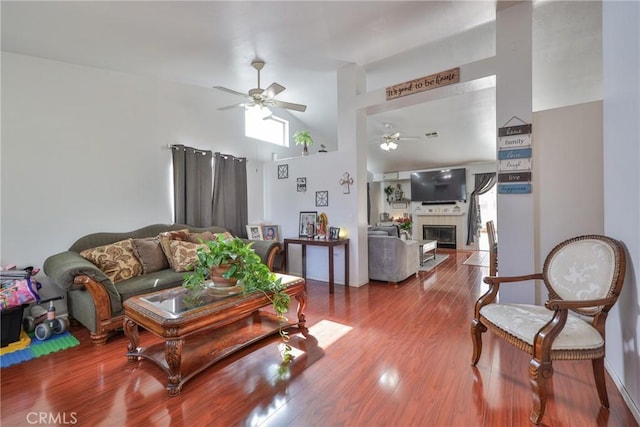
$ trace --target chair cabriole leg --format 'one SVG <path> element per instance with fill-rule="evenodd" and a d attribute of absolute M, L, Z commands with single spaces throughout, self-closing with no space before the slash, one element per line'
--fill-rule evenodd
<path fill-rule="evenodd" d="M 605 376 L 604 369 L 604 357 L 600 357 L 602 358 L 592 359 L 592 365 L 596 387 L 600 400 L 602 406 L 609 409 L 609 404 L 606 386 Z"/>
<path fill-rule="evenodd" d="M 546 381 L 552 377 L 553 373 L 552 362 L 544 362 L 534 358 L 530 361 L 529 368 L 530 384 L 532 388 L 533 400 L 533 407 L 530 417 L 530 421 L 535 424 L 539 424 L 543 418 L 546 407 L 547 393 Z"/>
<path fill-rule="evenodd" d="M 482 333 L 488 329 L 476 319 L 473 319 L 471 326 L 471 336 L 473 344 L 473 348 L 472 365 L 475 366 L 480 358 L 482 350 Z"/>

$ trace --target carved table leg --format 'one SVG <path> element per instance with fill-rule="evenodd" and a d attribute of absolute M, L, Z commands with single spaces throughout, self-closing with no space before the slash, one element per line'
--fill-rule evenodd
<path fill-rule="evenodd" d="M 139 336 L 138 325 L 133 321 L 127 318 L 125 318 L 123 322 L 123 329 L 126 337 L 129 339 L 128 350 L 129 353 L 139 353 Z M 136 361 L 139 357 L 132 355 L 128 355 L 128 361 Z"/>
<path fill-rule="evenodd" d="M 298 302 L 297 317 L 298 315 L 298 327 L 301 328 L 305 328 L 306 320 L 304 312 L 306 305 L 307 300 L 306 297 L 306 292 L 303 292 L 303 293 L 295 295 L 295 298 Z"/>
<path fill-rule="evenodd" d="M 181 391 L 181 374 L 180 369 L 183 345 L 185 341 L 182 339 L 178 339 L 174 340 L 167 340 L 165 344 L 165 357 L 169 371 L 167 389 L 170 396 L 177 396 Z"/>

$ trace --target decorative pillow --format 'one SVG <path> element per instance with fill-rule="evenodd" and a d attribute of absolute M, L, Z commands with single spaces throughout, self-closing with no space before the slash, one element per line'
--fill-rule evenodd
<path fill-rule="evenodd" d="M 159 237 L 157 237 L 134 239 L 132 239 L 133 248 L 136 256 L 140 262 L 142 267 L 142 274 L 146 274 L 167 269 L 170 268 L 169 263 L 161 247 Z"/>
<path fill-rule="evenodd" d="M 207 241 L 216 239 L 215 234 L 209 231 L 204 231 L 206 232 L 198 233 L 190 233 L 189 236 L 189 241 L 193 243 L 199 243 Z"/>
<path fill-rule="evenodd" d="M 195 243 L 199 243 L 211 240 L 217 240 L 219 235 L 223 235 L 225 240 L 233 239 L 233 235 L 229 232 L 219 233 L 215 233 L 208 231 L 201 233 L 193 233 L 189 234 L 189 241 Z"/>
<path fill-rule="evenodd" d="M 193 270 L 193 266 L 197 259 L 196 251 L 200 248 L 208 248 L 205 244 L 180 241 L 178 240 L 171 240 L 169 244 L 172 256 L 169 261 L 173 269 L 177 272 L 183 272 Z"/>
<path fill-rule="evenodd" d="M 158 235 L 160 242 L 161 247 L 169 263 L 170 267 L 174 270 L 177 270 L 172 262 L 172 257 L 173 257 L 170 246 L 170 242 L 173 240 L 188 242 L 190 241 L 189 236 L 189 229 L 183 229 L 181 230 L 171 231 L 167 232 L 163 232 Z"/>
<path fill-rule="evenodd" d="M 142 266 L 135 255 L 131 238 L 111 244 L 85 250 L 79 253 L 80 255 L 94 264 L 115 284 L 122 281 L 142 274 Z"/>

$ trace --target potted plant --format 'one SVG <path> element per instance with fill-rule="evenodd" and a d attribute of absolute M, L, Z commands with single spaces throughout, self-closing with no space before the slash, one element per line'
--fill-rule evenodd
<path fill-rule="evenodd" d="M 183 287 L 195 292 L 206 290 L 213 280 L 213 286 L 232 286 L 237 283 L 242 289 L 243 294 L 247 294 L 257 291 L 261 292 L 272 302 L 274 310 L 282 325 L 287 320 L 285 316 L 289 308 L 290 296 L 285 292 L 286 286 L 262 261 L 252 248 L 253 242 L 247 244 L 239 238 L 225 239 L 223 235 L 218 235 L 216 240 L 204 241 L 202 246 L 196 252 L 196 261 L 193 266 L 193 271 L 184 275 Z M 290 352 L 291 348 L 287 343 L 289 338 L 287 332 L 280 328 L 279 332 L 285 345 L 283 356 L 287 363 L 291 358 Z M 231 280 L 231 283 L 221 282 L 221 279 Z"/>
<path fill-rule="evenodd" d="M 303 150 L 302 155 L 305 156 L 308 154 L 308 146 L 312 145 L 314 141 L 313 140 L 308 131 L 304 130 L 299 130 L 294 133 L 293 138 L 297 145 L 303 145 Z"/>

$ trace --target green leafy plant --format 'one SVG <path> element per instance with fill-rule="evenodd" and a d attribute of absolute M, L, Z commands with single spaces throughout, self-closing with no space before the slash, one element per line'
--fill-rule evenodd
<path fill-rule="evenodd" d="M 216 240 L 203 241 L 204 246 L 199 248 L 196 252 L 196 261 L 193 266 L 193 272 L 184 275 L 183 286 L 188 289 L 197 291 L 206 288 L 211 277 L 211 268 L 228 265 L 228 270 L 221 275 L 227 279 L 237 279 L 237 283 L 241 286 L 244 294 L 258 291 L 263 293 L 271 302 L 282 327 L 287 320 L 286 316 L 290 303 L 290 296 L 285 292 L 286 286 L 262 261 L 252 248 L 253 242 L 245 243 L 241 238 L 225 239 L 223 235 L 218 235 Z M 290 346 L 286 343 L 290 340 L 287 332 L 280 327 L 280 334 L 285 345 L 284 360 L 291 361 Z"/>
<path fill-rule="evenodd" d="M 296 143 L 296 145 L 305 145 L 309 146 L 313 144 L 314 142 L 308 131 L 304 130 L 299 130 L 294 133 L 293 138 Z"/>

